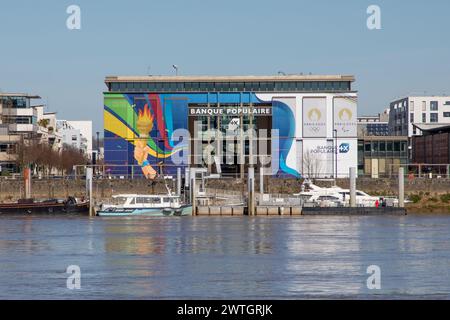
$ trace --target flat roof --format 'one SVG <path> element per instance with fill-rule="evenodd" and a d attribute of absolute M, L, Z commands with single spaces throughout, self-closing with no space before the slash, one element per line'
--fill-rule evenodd
<path fill-rule="evenodd" d="M 23 93 L 10 93 L 0 92 L 0 96 L 4 96 L 19 97 L 24 97 L 34 99 L 41 99 L 41 97 L 37 95 L 31 95 Z"/>
<path fill-rule="evenodd" d="M 449 123 L 445 124 L 425 123 L 413 123 L 413 126 L 419 129 L 424 132 L 433 132 L 446 131 L 450 130 L 450 125 Z"/>
<path fill-rule="evenodd" d="M 258 82 L 271 81 L 275 82 L 292 81 L 348 81 L 353 82 L 355 81 L 355 77 L 351 75 L 288 75 L 266 76 L 254 76 L 250 75 L 246 76 L 163 76 L 159 75 L 157 76 L 150 75 L 146 76 L 105 76 L 105 83 L 116 82 Z"/>

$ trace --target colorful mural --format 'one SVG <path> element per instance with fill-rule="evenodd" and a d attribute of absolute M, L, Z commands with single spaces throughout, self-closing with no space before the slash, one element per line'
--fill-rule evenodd
<path fill-rule="evenodd" d="M 292 156 L 292 150 L 295 131 L 295 121 L 293 108 L 282 101 L 265 101 L 253 93 L 236 92 L 238 93 L 215 93 L 145 94 L 128 94 L 104 93 L 104 111 L 105 159 L 109 172 L 116 174 L 130 174 L 133 169 L 133 174 L 141 174 L 150 179 L 154 179 L 157 174 L 157 168 L 159 164 L 163 164 L 165 173 L 176 173 L 176 168 L 170 157 L 176 153 L 188 152 L 188 141 L 179 142 L 170 140 L 175 129 L 188 129 L 188 104 L 241 104 L 251 104 L 272 103 L 272 129 L 278 129 L 280 133 L 279 145 L 280 149 L 278 162 L 279 166 L 279 174 L 301 176 L 295 169 L 295 160 L 289 160 Z M 140 168 L 140 173 L 130 166 L 132 164 Z"/>

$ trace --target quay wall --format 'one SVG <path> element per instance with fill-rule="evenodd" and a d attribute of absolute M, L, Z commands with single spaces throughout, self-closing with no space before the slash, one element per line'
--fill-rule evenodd
<path fill-rule="evenodd" d="M 103 179 L 93 181 L 93 194 L 96 201 L 111 197 L 112 194 L 123 193 L 165 193 L 164 184 L 159 180 L 152 187 L 150 182 L 144 179 L 125 180 L 115 179 Z M 64 198 L 70 195 L 80 197 L 85 194 L 85 180 L 44 179 L 40 180 L 36 179 L 32 181 L 32 194 L 35 199 L 58 198 Z M 417 179 L 411 180 L 405 179 L 405 194 L 415 194 L 420 192 L 434 194 L 441 194 L 450 193 L 450 179 Z M 359 178 L 357 182 L 357 188 L 373 195 L 397 195 L 398 185 L 397 179 L 381 179 Z M 265 183 L 265 193 L 280 194 L 292 194 L 300 191 L 301 180 L 272 178 L 267 177 Z M 229 179 L 206 180 L 206 188 L 213 190 L 223 190 L 225 194 L 229 193 L 234 196 L 246 194 L 246 182 L 238 179 Z M 0 202 L 14 201 L 22 197 L 23 191 L 23 184 L 21 180 L 0 179 Z M 345 188 L 349 188 L 349 179 L 342 179 L 338 181 L 338 185 Z M 324 181 L 317 181 L 316 184 L 322 186 L 330 186 L 332 182 Z M 255 181 L 255 191 L 259 192 L 259 180 Z M 176 190 L 175 183 L 170 182 L 171 190 Z"/>

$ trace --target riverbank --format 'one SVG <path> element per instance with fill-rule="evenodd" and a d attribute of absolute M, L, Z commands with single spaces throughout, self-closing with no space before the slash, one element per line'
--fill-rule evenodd
<path fill-rule="evenodd" d="M 450 179 L 415 179 L 405 181 L 405 196 L 413 202 L 407 204 L 408 213 L 431 213 L 450 214 Z M 102 179 L 93 181 L 93 197 L 97 203 L 110 198 L 113 194 L 128 193 L 166 193 L 163 181 L 158 181 L 153 184 L 146 179 Z M 85 196 L 85 181 L 80 179 L 76 180 L 58 179 L 33 179 L 32 184 L 32 194 L 35 199 L 64 198 L 70 196 L 81 197 Z M 397 179 L 379 179 L 357 178 L 357 189 L 375 196 L 397 196 L 398 186 Z M 206 189 L 235 198 L 243 198 L 246 194 L 246 182 L 239 179 L 225 178 L 227 179 L 214 179 L 206 180 Z M 264 191 L 273 195 L 290 195 L 300 192 L 302 180 L 298 179 L 285 179 L 266 177 L 264 181 Z M 22 197 L 23 191 L 23 184 L 21 180 L 12 180 L 0 179 L 0 203 L 16 201 Z M 348 179 L 339 179 L 337 184 L 345 189 L 349 187 Z M 317 185 L 325 187 L 331 186 L 332 181 L 314 181 Z M 169 185 L 174 191 L 176 188 L 175 182 L 170 181 Z M 259 192 L 259 182 L 257 178 L 255 188 Z"/>

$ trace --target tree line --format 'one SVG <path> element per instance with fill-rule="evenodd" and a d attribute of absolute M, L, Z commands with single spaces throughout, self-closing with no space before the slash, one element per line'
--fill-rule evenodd
<path fill-rule="evenodd" d="M 60 151 L 53 149 L 51 145 L 37 141 L 23 140 L 17 144 L 17 162 L 21 169 L 29 166 L 33 171 L 47 175 L 53 174 L 66 175 L 72 173 L 74 165 L 83 165 L 88 164 L 89 161 L 86 156 L 80 152 L 80 150 L 68 145 L 64 145 Z"/>

